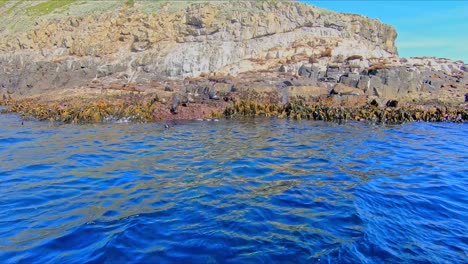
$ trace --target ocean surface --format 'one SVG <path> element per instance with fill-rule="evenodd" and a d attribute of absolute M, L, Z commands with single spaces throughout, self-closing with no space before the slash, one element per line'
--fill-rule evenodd
<path fill-rule="evenodd" d="M 310 121 L 259 119 L 178 122 L 166 129 L 163 124 L 135 124 L 65 125 L 27 121 L 22 125 L 19 116 L 2 114 L 0 118 L 0 263 L 467 263 L 468 256 L 468 125 L 445 123 L 410 123 L 392 126 L 378 126 L 360 123 L 339 124 Z"/>

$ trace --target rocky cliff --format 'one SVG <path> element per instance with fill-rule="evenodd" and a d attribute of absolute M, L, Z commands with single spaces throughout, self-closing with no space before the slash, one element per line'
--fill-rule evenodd
<path fill-rule="evenodd" d="M 141 90 L 170 85 L 167 80 L 175 81 L 174 86 L 165 90 L 188 90 L 187 82 L 182 83 L 183 79 L 201 76 L 228 76 L 226 83 L 236 83 L 240 88 L 243 77 L 260 72 L 274 73 L 264 77 L 261 87 L 274 86 L 280 93 L 288 87 L 322 87 L 321 93 L 332 93 L 337 83 L 356 89 L 355 94 L 391 98 L 439 89 L 448 83 L 466 88 L 463 62 L 423 58 L 407 60 L 399 59 L 395 42 L 397 34 L 394 28 L 377 20 L 357 15 L 337 13 L 300 3 L 279 1 L 218 1 L 214 2 L 126 1 L 27 1 L 5 0 L 0 3 L 0 12 L 4 21 L 0 27 L 0 88 L 10 94 L 25 96 L 74 88 L 136 87 Z M 279 75 L 286 73 L 292 75 L 295 80 L 287 80 Z M 201 83 L 211 89 L 215 84 Z"/>

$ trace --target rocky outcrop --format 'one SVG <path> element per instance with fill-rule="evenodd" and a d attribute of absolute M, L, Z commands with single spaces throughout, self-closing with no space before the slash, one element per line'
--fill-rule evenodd
<path fill-rule="evenodd" d="M 463 62 L 432 58 L 399 59 L 395 44 L 396 32 L 393 27 L 363 16 L 337 13 L 300 3 L 279 1 L 223 1 L 202 3 L 134 1 L 134 6 L 112 1 L 97 4 L 88 1 L 72 2 L 65 7 L 46 14 L 30 12 L 37 6 L 33 1 L 8 1 L 0 10 L 6 21 L 0 28 L 0 92 L 17 96 L 27 96 L 58 91 L 68 88 L 113 88 L 138 92 L 152 90 L 162 93 L 170 100 L 175 92 L 185 97 L 203 94 L 212 99 L 218 94 L 239 91 L 276 92 L 284 104 L 292 97 L 311 97 L 332 96 L 339 101 L 378 97 L 392 99 L 444 98 L 440 92 L 446 92 L 457 101 L 463 101 L 467 88 L 466 68 Z M 22 19 L 24 27 L 18 29 L 18 19 Z"/>
<path fill-rule="evenodd" d="M 355 62 L 347 59 L 341 62 L 326 65 L 319 62 L 313 63 L 303 63 L 296 72 L 292 66 L 289 73 L 296 73 L 300 80 L 296 81 L 326 88 L 333 94 L 343 93 L 344 86 L 354 90 L 354 94 L 364 94 L 371 98 L 377 97 L 391 99 L 417 100 L 422 99 L 440 99 L 441 101 L 462 102 L 464 93 L 468 92 L 468 76 L 464 74 L 464 62 L 445 59 L 429 58 L 421 58 L 401 59 L 394 57 L 376 60 L 361 58 Z"/>
<path fill-rule="evenodd" d="M 38 16 L 32 27 L 15 32 L 8 31 L 8 24 L 0 31 L 2 38 L 0 42 L 0 69 L 1 87 L 16 93 L 29 94 L 44 90 L 83 85 L 96 78 L 104 82 L 135 82 L 142 83 L 165 78 L 179 79 L 209 73 L 237 74 L 260 69 L 271 69 L 281 65 L 308 61 L 321 58 L 346 57 L 357 54 L 367 57 L 388 57 L 396 55 L 395 39 L 397 34 L 392 27 L 362 16 L 341 14 L 294 2 L 258 1 L 244 1 L 209 3 L 195 3 L 184 8 L 172 9 L 169 3 L 146 13 L 146 2 L 136 2 L 135 6 L 122 5 L 119 11 L 96 13 L 87 12 L 71 17 L 55 15 Z M 78 4 L 71 4 L 68 9 L 80 8 Z M 21 2 L 17 9 L 23 7 Z"/>

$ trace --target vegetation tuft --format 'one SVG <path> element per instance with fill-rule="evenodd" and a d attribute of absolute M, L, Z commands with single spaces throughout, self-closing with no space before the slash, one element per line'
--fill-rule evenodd
<path fill-rule="evenodd" d="M 7 14 L 11 14 L 16 8 L 17 6 L 21 5 L 24 1 L 25 0 L 20 0 L 18 1 L 12 6 L 7 10 Z"/>
<path fill-rule="evenodd" d="M 0 0 L 0 8 L 4 6 L 8 1 L 9 0 Z"/>
<path fill-rule="evenodd" d="M 39 16 L 48 14 L 59 8 L 63 8 L 77 1 L 75 0 L 50 0 L 43 2 L 33 6 L 28 7 L 26 11 L 28 15 L 37 15 Z"/>
<path fill-rule="evenodd" d="M 135 5 L 135 0 L 127 0 L 125 3 L 127 6 L 132 7 Z"/>

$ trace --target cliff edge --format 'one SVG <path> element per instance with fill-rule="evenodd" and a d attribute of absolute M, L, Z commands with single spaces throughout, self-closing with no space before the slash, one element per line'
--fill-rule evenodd
<path fill-rule="evenodd" d="M 384 100 L 403 100 L 415 102 L 436 101 L 453 104 L 462 104 L 468 91 L 466 68 L 463 62 L 440 58 L 399 58 L 395 44 L 397 34 L 394 28 L 377 20 L 358 15 L 338 13 L 294 1 L 149 1 L 127 0 L 118 1 L 62 0 L 21 1 L 1 0 L 0 11 L 3 22 L 0 26 L 0 92 L 11 97 L 23 97 L 39 96 L 57 99 L 112 91 L 151 94 L 166 100 L 202 96 L 212 99 L 214 94 L 228 95 L 236 92 L 268 94 L 275 93 L 280 103 L 284 104 L 295 98 L 315 101 L 326 100 L 336 105 L 371 101 L 385 104 Z"/>
<path fill-rule="evenodd" d="M 54 9 L 50 1 L 4 1 L 1 12 L 6 18 L 0 27 L 0 58 L 3 69 L 1 86 L 15 92 L 28 93 L 47 88 L 51 89 L 83 85 L 91 79 L 109 77 L 130 79 L 134 82 L 142 82 L 167 78 L 173 79 L 198 76 L 202 74 L 219 73 L 235 75 L 244 72 L 272 68 L 285 63 L 290 64 L 322 57 L 347 57 L 358 54 L 368 58 L 386 58 L 396 55 L 395 39 L 397 34 L 392 27 L 362 16 L 336 13 L 301 3 L 272 1 L 246 1 L 191 3 L 184 2 L 114 1 L 99 3 L 92 1 L 65 1 Z"/>

